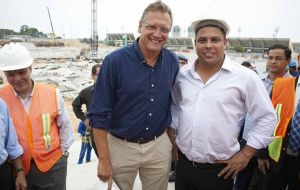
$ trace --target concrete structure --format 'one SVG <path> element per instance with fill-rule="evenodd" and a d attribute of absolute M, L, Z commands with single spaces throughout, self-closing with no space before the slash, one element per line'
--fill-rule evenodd
<path fill-rule="evenodd" d="M 97 0 L 91 0 L 91 59 L 98 59 L 98 40 L 97 23 Z"/>
<path fill-rule="evenodd" d="M 299 53 L 300 53 L 300 42 L 292 42 L 292 47 L 293 45 L 294 52 Z"/>
<path fill-rule="evenodd" d="M 81 48 L 71 47 L 36 47 L 33 43 L 29 43 L 26 42 L 22 43 L 18 43 L 24 46 L 29 50 L 31 54 L 34 59 L 68 59 L 72 58 L 75 59 L 80 56 Z"/>
<path fill-rule="evenodd" d="M 168 41 L 166 42 L 165 47 L 171 49 L 194 49 L 193 41 L 192 38 L 182 37 L 169 37 Z"/>
<path fill-rule="evenodd" d="M 24 41 L 22 42 L 28 41 L 32 39 L 32 37 L 28 35 L 5 35 L 4 34 L 3 39 L 13 41 L 20 42 Z"/>
<path fill-rule="evenodd" d="M 293 50 L 293 46 L 289 38 L 244 38 L 230 37 L 232 38 L 228 38 L 228 48 L 230 49 L 234 49 L 234 47 L 241 47 L 245 49 L 245 52 L 262 53 L 266 52 L 269 47 L 275 44 L 282 44 L 287 46 L 292 50 Z"/>
<path fill-rule="evenodd" d="M 106 33 L 105 44 L 105 45 L 112 46 L 125 46 L 130 44 L 134 42 L 135 40 L 134 34 L 132 33 L 108 33 L 107 35 Z"/>

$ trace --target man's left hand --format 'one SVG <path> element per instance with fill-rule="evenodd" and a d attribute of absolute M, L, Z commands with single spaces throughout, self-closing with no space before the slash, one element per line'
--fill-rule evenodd
<path fill-rule="evenodd" d="M 215 162 L 218 163 L 222 163 L 227 165 L 218 175 L 219 177 L 224 176 L 224 179 L 226 179 L 232 176 L 232 178 L 236 177 L 239 172 L 246 167 L 249 161 L 255 154 L 257 150 L 254 148 L 247 145 L 242 149 L 242 150 L 231 157 L 230 159 L 226 160 L 220 160 Z"/>
<path fill-rule="evenodd" d="M 17 173 L 16 182 L 15 181 L 16 189 L 17 190 L 25 190 L 27 189 L 27 185 L 26 178 L 24 172 L 25 171 L 21 171 Z"/>
<path fill-rule="evenodd" d="M 233 179 L 240 171 L 246 167 L 249 161 L 249 159 L 240 152 L 239 152 L 232 157 L 230 159 L 221 161 L 221 160 L 216 162 L 216 163 L 220 163 L 227 164 L 227 165 L 218 175 L 219 177 L 224 176 L 224 179 L 228 179 L 231 175 Z"/>

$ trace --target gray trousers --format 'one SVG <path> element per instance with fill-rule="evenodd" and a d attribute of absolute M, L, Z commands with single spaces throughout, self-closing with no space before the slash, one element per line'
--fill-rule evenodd
<path fill-rule="evenodd" d="M 66 185 L 67 165 L 67 158 L 66 156 L 62 156 L 49 171 L 45 172 L 41 172 L 37 167 L 34 161 L 32 161 L 31 166 L 29 172 L 26 176 L 27 184 L 28 185 L 27 190 L 66 190 Z"/>

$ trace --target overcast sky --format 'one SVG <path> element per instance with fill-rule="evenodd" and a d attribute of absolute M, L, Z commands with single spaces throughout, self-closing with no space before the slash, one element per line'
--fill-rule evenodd
<path fill-rule="evenodd" d="M 191 23 L 202 15 L 211 12 L 218 12 L 225 17 L 231 28 L 230 37 L 237 37 L 240 27 L 240 37 L 273 37 L 275 32 L 275 27 L 279 28 L 277 35 L 278 38 L 289 38 L 294 42 L 300 42 L 300 0 L 204 0 L 162 0 L 172 8 L 174 19 L 174 25 L 178 25 L 186 30 Z M 49 7 L 54 28 L 56 35 L 63 36 L 66 38 L 77 38 L 90 37 L 91 25 L 91 0 L 0 0 L 0 28 L 5 28 L 19 31 L 21 25 L 27 25 L 45 33 L 51 33 L 51 27 L 46 7 Z M 101 40 L 104 38 L 106 33 L 120 32 L 128 32 L 137 34 L 138 22 L 144 9 L 152 0 L 98 0 L 98 32 Z"/>

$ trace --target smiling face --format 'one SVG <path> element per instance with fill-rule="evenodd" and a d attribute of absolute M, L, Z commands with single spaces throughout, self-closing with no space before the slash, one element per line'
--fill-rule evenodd
<path fill-rule="evenodd" d="M 207 67 L 212 67 L 217 66 L 223 63 L 224 56 L 224 52 L 227 44 L 227 40 L 226 40 L 224 35 L 219 28 L 212 26 L 206 26 L 204 27 L 199 29 L 196 36 L 195 41 L 195 45 L 197 54 L 199 59 L 199 63 Z"/>
<path fill-rule="evenodd" d="M 143 19 L 143 20 L 140 21 L 138 31 L 140 33 L 139 46 L 143 54 L 148 53 L 150 53 L 159 54 L 163 46 L 166 42 L 167 41 L 169 32 L 171 28 L 171 19 L 169 13 L 156 10 L 158 11 L 151 11 L 146 14 Z"/>
<path fill-rule="evenodd" d="M 8 82 L 14 89 L 17 94 L 23 97 L 31 93 L 33 88 L 33 85 L 31 79 L 31 71 L 32 73 L 31 67 L 26 68 L 17 70 L 9 71 L 5 71 L 4 73 L 6 77 Z"/>

